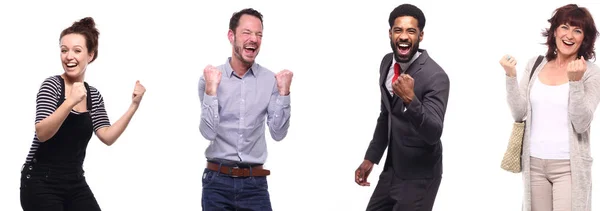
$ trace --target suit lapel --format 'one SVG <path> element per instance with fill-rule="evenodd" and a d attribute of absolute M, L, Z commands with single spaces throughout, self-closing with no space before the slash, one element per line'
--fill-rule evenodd
<path fill-rule="evenodd" d="M 383 102 L 388 111 L 391 111 L 391 107 L 390 104 L 392 96 L 390 95 L 385 83 L 386 83 L 388 73 L 391 66 L 392 59 L 393 53 L 390 53 L 385 56 L 384 57 L 380 66 L 380 88 L 382 93 L 382 97 L 384 98 Z"/>
<path fill-rule="evenodd" d="M 420 54 L 421 53 L 417 59 L 410 65 L 407 71 L 405 71 L 405 74 L 407 74 L 414 78 L 415 74 L 419 71 L 420 71 L 425 62 L 428 58 L 428 54 L 423 50 L 419 50 Z M 394 95 L 392 99 L 391 106 L 392 108 L 395 107 L 396 103 L 401 100 L 398 96 Z M 404 106 L 404 104 L 402 102 L 400 105 Z"/>
<path fill-rule="evenodd" d="M 399 99 L 399 98 L 398 96 L 394 94 L 392 98 L 391 105 L 391 107 L 395 107 L 396 104 Z"/>

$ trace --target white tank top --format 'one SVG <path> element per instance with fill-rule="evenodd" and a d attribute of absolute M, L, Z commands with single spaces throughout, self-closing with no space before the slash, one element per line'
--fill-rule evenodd
<path fill-rule="evenodd" d="M 553 86 L 543 84 L 537 77 L 530 92 L 530 100 L 532 108 L 531 122 L 530 141 L 531 156 L 543 159 L 569 159 L 569 128 L 568 113 L 569 91 L 569 83 Z"/>

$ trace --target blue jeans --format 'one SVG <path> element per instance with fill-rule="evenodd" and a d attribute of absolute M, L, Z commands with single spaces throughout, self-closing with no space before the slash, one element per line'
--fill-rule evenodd
<path fill-rule="evenodd" d="M 202 181 L 203 188 L 202 193 L 202 207 L 204 211 L 221 211 L 225 210 L 238 211 L 272 211 L 266 176 L 258 177 L 232 177 L 218 172 L 205 169 L 203 174 Z"/>

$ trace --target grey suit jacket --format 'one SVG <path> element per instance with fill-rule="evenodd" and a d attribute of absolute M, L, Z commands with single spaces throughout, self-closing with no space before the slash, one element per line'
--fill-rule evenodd
<path fill-rule="evenodd" d="M 364 158 L 378 164 L 384 152 L 388 148 L 388 156 L 384 169 L 392 167 L 399 178 L 406 179 L 436 178 L 442 175 L 442 146 L 440 138 L 442 134 L 445 113 L 449 96 L 450 83 L 447 75 L 443 69 L 429 56 L 425 50 L 419 49 L 422 55 L 409 66 L 406 72 L 414 79 L 414 90 L 415 96 L 411 103 L 407 105 L 397 96 L 391 96 L 384 84 L 390 68 L 393 54 L 389 53 L 385 55 L 381 63 L 379 84 L 381 89 L 381 109 L 374 134 Z"/>

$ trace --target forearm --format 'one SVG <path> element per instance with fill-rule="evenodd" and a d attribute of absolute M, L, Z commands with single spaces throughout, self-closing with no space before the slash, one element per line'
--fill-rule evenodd
<path fill-rule="evenodd" d="M 426 103 L 422 103 L 418 98 L 414 97 L 410 104 L 407 107 L 404 115 L 408 117 L 409 121 L 415 128 L 418 133 L 424 140 L 427 144 L 432 145 L 437 144 L 440 140 L 443 130 L 443 123 L 445 112 L 445 104 L 437 104 L 430 101 Z"/>
<path fill-rule="evenodd" d="M 118 138 L 120 137 L 127 127 L 133 116 L 137 110 L 139 106 L 138 104 L 131 104 L 129 108 L 115 123 L 108 127 L 104 127 L 99 129 L 96 133 L 98 134 L 98 138 L 105 144 L 109 146 L 115 143 Z"/>
<path fill-rule="evenodd" d="M 382 111 L 378 117 L 377 122 L 373 136 L 373 137 L 369 145 L 366 153 L 364 159 L 372 162 L 378 164 L 380 161 L 388 145 L 388 116 L 387 112 Z"/>
<path fill-rule="evenodd" d="M 37 137 L 40 142 L 44 142 L 53 137 L 59 129 L 71 111 L 75 104 L 68 100 L 65 100 L 53 113 L 36 124 L 35 123 L 35 128 Z"/>
<path fill-rule="evenodd" d="M 580 81 L 569 81 L 570 88 L 569 101 L 569 117 L 576 132 L 579 133 L 583 133 L 589 129 L 592 121 L 594 110 L 598 103 L 598 93 L 592 94 L 593 90 L 597 91 L 598 90 L 591 87 L 585 90 L 584 82 Z"/>
<path fill-rule="evenodd" d="M 506 83 L 507 101 L 513 117 L 515 121 L 522 121 L 526 115 L 527 108 L 526 91 L 526 84 L 519 86 L 517 78 L 509 76 L 505 76 L 506 78 Z"/>
<path fill-rule="evenodd" d="M 199 129 L 202 136 L 206 139 L 210 141 L 215 141 L 217 134 L 217 130 L 220 122 L 220 118 L 218 110 L 218 100 L 216 96 L 212 96 L 202 92 L 203 96 L 201 99 L 202 108 L 201 113 L 201 121 Z"/>
<path fill-rule="evenodd" d="M 274 102 L 269 110 L 269 115 L 268 113 L 269 119 L 268 124 L 270 133 L 272 137 L 275 141 L 280 141 L 284 139 L 287 135 L 288 129 L 289 127 L 291 114 L 290 97 L 289 95 L 285 96 L 279 95 Z"/>
<path fill-rule="evenodd" d="M 414 96 L 412 101 L 407 106 L 404 114 L 412 125 L 417 131 L 420 137 L 429 145 L 434 145 L 439 142 L 443 131 L 444 119 L 448 101 L 450 85 L 449 78 L 444 74 L 437 74 L 432 76 L 429 82 L 429 88 L 426 92 L 425 90 L 422 99 Z"/>

